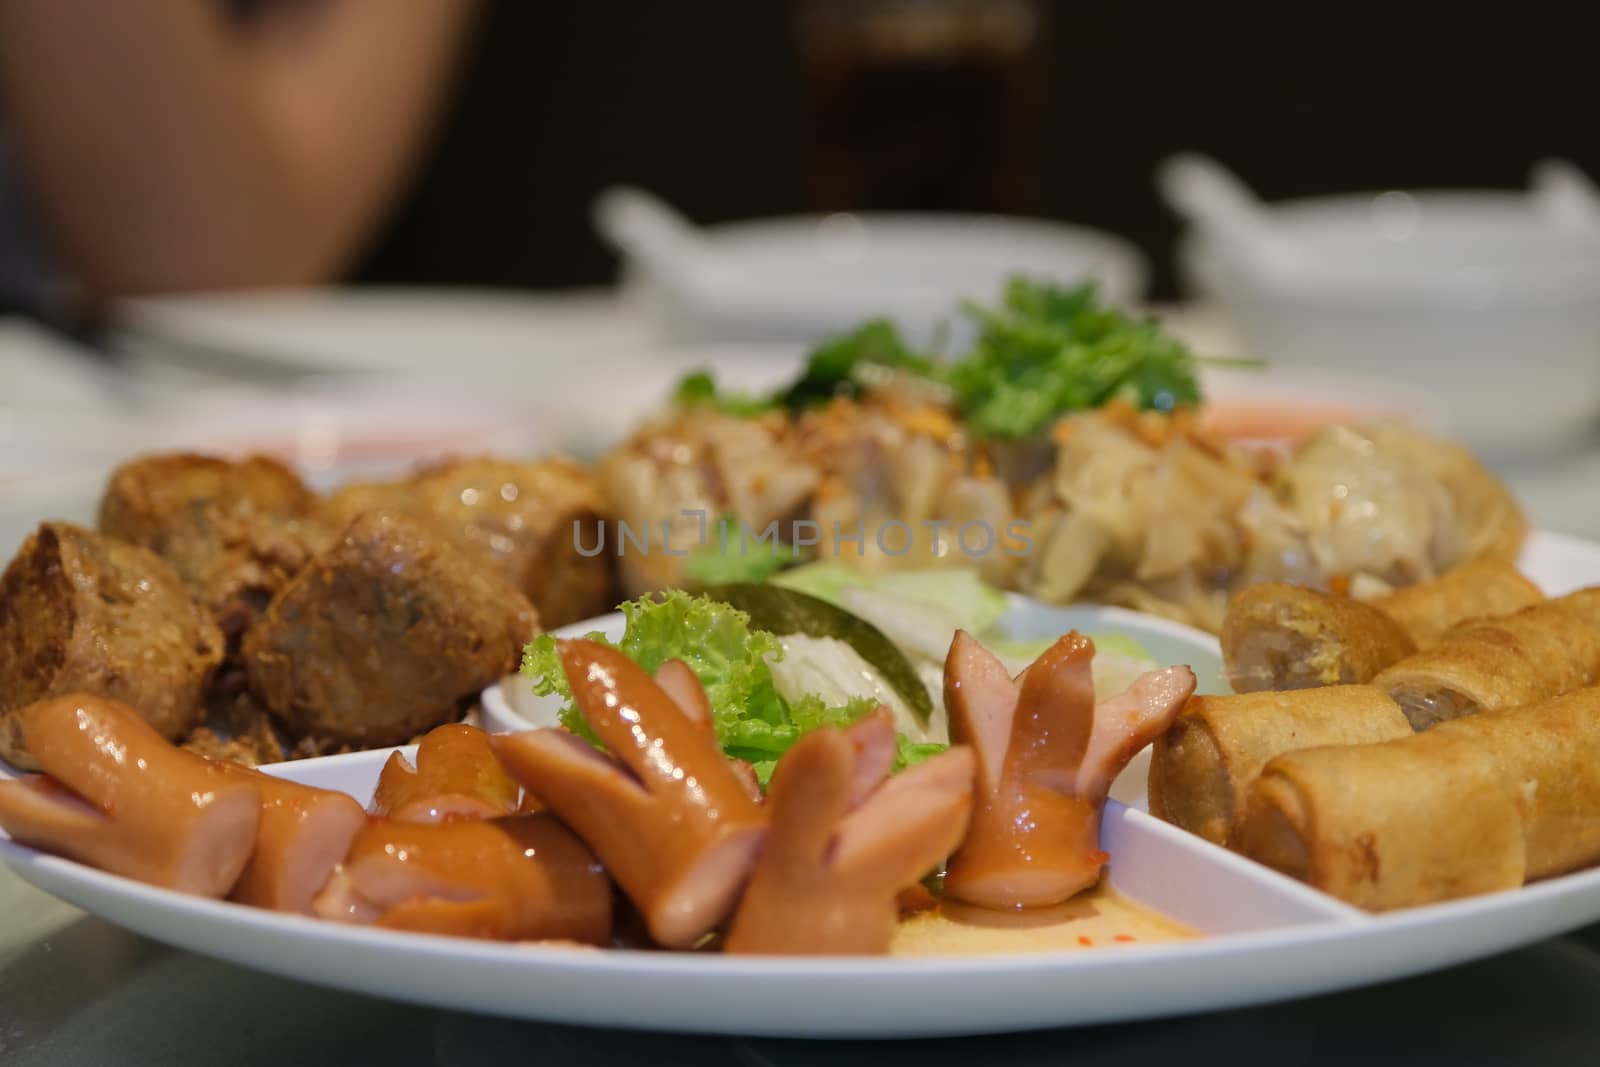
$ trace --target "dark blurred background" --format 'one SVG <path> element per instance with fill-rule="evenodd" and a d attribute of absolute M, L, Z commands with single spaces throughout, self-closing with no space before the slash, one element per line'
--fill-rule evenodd
<path fill-rule="evenodd" d="M 1594 38 L 1565 6 L 1523 3 L 1511 7 L 1336 3 L 1037 2 L 835 3 L 795 0 L 704 0 L 691 4 L 588 0 L 491 0 L 430 161 L 357 276 L 357 281 L 549 287 L 608 282 L 617 265 L 594 237 L 587 210 L 595 191 L 615 180 L 643 184 L 702 222 L 821 209 L 989 210 L 1064 219 L 1121 233 L 1140 244 L 1155 263 L 1154 296 L 1175 294 L 1170 251 L 1177 228 L 1151 185 L 1154 166 L 1173 150 L 1195 149 L 1214 154 L 1268 198 L 1391 187 L 1519 187 L 1538 158 L 1558 154 L 1600 173 L 1600 131 L 1589 112 L 1596 95 Z"/>

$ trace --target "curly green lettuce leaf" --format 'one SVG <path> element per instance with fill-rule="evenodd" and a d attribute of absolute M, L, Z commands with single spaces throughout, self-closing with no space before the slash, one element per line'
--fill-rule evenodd
<path fill-rule="evenodd" d="M 897 736 L 897 750 L 892 770 L 897 772 L 920 763 L 947 750 L 948 745 L 932 742 L 912 742 L 902 734 Z"/>
<path fill-rule="evenodd" d="M 851 725 L 872 710 L 876 702 L 858 697 L 833 706 L 817 695 L 805 694 L 790 704 L 775 689 L 768 661 L 782 658 L 782 645 L 774 635 L 752 627 L 747 614 L 723 602 L 674 590 L 653 598 L 643 598 L 621 605 L 626 625 L 622 639 L 614 644 L 597 632 L 587 638 L 615 647 L 652 675 L 666 661 L 679 658 L 693 670 L 706 692 L 718 740 L 727 754 L 751 762 L 764 783 L 773 763 L 804 734 L 820 727 Z M 535 694 L 562 698 L 561 722 L 566 728 L 598 745 L 598 741 L 576 706 L 551 634 L 537 637 L 524 648 L 521 673 L 530 680 Z"/>

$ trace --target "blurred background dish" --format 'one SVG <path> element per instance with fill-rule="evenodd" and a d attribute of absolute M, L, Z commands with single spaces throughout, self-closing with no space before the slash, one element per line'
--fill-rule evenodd
<path fill-rule="evenodd" d="M 623 289 L 668 341 L 742 340 L 816 342 L 882 316 L 892 319 L 913 344 L 926 345 L 960 327 L 949 314 L 962 300 L 990 298 L 1015 273 L 1063 284 L 1094 280 L 1106 301 L 1129 306 L 1144 297 L 1148 266 L 1134 245 L 1109 233 L 1044 220 L 969 214 L 848 213 L 751 220 L 698 229 L 656 198 L 636 189 L 610 189 L 596 202 L 597 227 L 623 257 Z M 948 335 L 953 348 L 963 341 Z"/>
<path fill-rule="evenodd" d="M 1600 230 L 1572 217 L 1586 208 L 1580 184 L 1554 206 L 1543 196 L 1503 192 L 1387 192 L 1306 199 L 1205 215 L 1181 249 L 1183 265 L 1202 296 L 1216 299 L 1247 352 L 1280 363 L 1375 375 L 1433 394 L 1445 414 L 1447 430 L 1487 449 L 1542 444 L 1590 429 L 1600 411 Z M 1168 197 L 1194 210 L 1175 187 L 1167 182 Z"/>

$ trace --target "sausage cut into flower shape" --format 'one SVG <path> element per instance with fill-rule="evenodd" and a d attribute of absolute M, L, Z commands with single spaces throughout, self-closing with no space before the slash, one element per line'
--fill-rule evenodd
<path fill-rule="evenodd" d="M 393 753 L 382 769 L 370 811 L 402 822 L 438 822 L 456 818 L 488 818 L 512 814 L 518 807 L 520 788 L 501 766 L 484 730 L 461 722 L 439 726 L 424 736 L 417 749 L 415 766 L 399 752 Z"/>
<path fill-rule="evenodd" d="M 1098 848 L 1099 818 L 1111 783 L 1128 761 L 1168 727 L 1196 686 L 1192 670 L 1182 665 L 1144 674 L 1125 692 L 1096 705 L 1091 670 L 1093 642 L 1075 631 L 1062 637 L 1014 680 L 998 659 L 965 631 L 957 631 L 946 661 L 944 680 L 952 741 L 972 746 L 977 766 L 973 815 L 967 835 L 949 863 L 943 887 L 948 896 L 981 906 L 999 908 L 1046 906 L 1062 902 L 1095 883 L 1108 856 Z"/>
<path fill-rule="evenodd" d="M 880 954 L 888 951 L 898 915 L 900 892 L 939 865 L 964 835 L 972 802 L 973 759 L 970 749 L 955 747 L 885 781 L 896 751 L 891 714 L 882 708 L 847 730 L 823 729 L 804 736 L 779 760 L 767 798 L 772 818 L 768 839 L 734 918 L 724 948 L 735 954 Z"/>
<path fill-rule="evenodd" d="M 666 947 L 689 947 L 724 919 L 733 906 L 765 837 L 766 812 L 720 749 L 710 719 L 685 710 L 683 703 L 700 706 L 687 678 L 664 665 L 665 688 L 620 651 L 588 640 L 566 640 L 556 643 L 565 673 L 583 717 L 610 754 L 603 754 L 582 739 L 555 728 L 492 737 L 491 742 L 504 767 L 594 850 L 645 920 L 652 938 Z"/>
<path fill-rule="evenodd" d="M 131 707 L 110 699 L 75 693 L 40 701 L 20 711 L 28 751 L 46 773 L 0 783 L 0 825 L 18 842 L 150 884 L 213 898 L 225 896 L 235 884 L 254 850 L 262 793 L 252 782 L 236 778 L 206 759 L 171 745 Z"/>

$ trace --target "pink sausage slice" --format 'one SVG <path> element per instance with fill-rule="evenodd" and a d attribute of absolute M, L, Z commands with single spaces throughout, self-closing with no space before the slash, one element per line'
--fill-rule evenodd
<path fill-rule="evenodd" d="M 802 738 L 779 760 L 768 797 L 772 820 L 768 840 L 728 932 L 724 950 L 734 954 L 882 954 L 888 950 L 900 910 L 900 893 L 937 866 L 962 839 L 971 809 L 974 762 L 971 749 L 956 747 L 884 782 L 894 754 L 894 731 L 888 711 L 881 710 L 847 730 L 818 730 Z"/>
<path fill-rule="evenodd" d="M 765 810 L 721 751 L 711 725 L 688 713 L 662 686 L 619 651 L 585 640 L 564 640 L 557 645 L 577 703 L 609 756 L 563 730 L 547 729 L 492 737 L 491 742 L 504 767 L 591 847 L 644 918 L 652 938 L 666 947 L 688 948 L 728 916 L 748 875 L 765 834 Z"/>
<path fill-rule="evenodd" d="M 83 694 L 70 694 L 38 702 L 20 712 L 26 746 L 46 774 L 0 783 L 0 826 L 21 843 L 158 886 L 214 898 L 226 896 L 242 873 L 254 849 L 261 808 L 261 790 L 254 784 L 166 741 L 133 709 L 117 701 Z"/>
<path fill-rule="evenodd" d="M 970 829 L 948 866 L 943 888 L 950 897 L 993 909 L 1045 906 L 1062 902 L 1096 883 L 1107 857 L 1098 847 L 1100 817 L 1110 784 L 1127 762 L 1171 723 L 1194 688 L 1195 678 L 1187 666 L 1146 673 L 1126 692 L 1096 707 L 1091 672 L 1093 642 L 1076 631 L 1062 637 L 1014 682 L 997 659 L 967 633 L 957 632 L 945 665 L 945 694 L 953 741 L 972 745 L 978 760 L 977 788 Z"/>

